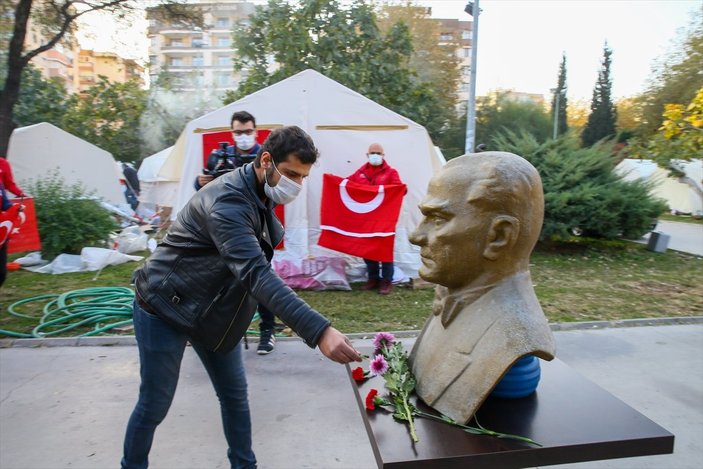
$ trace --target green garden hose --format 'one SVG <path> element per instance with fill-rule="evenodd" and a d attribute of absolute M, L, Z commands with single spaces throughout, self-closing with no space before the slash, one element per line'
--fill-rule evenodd
<path fill-rule="evenodd" d="M 60 335 L 64 337 L 85 337 L 97 335 L 108 331 L 114 328 L 132 324 L 134 292 L 130 289 L 125 287 L 95 287 L 71 291 L 61 294 L 49 294 L 27 298 L 11 304 L 8 309 L 8 313 L 14 316 L 29 319 L 35 319 L 39 322 L 33 329 L 31 333 L 25 333 L 0 329 L 0 335 L 18 338 L 40 338 Z M 45 302 L 41 317 L 19 312 L 18 307 L 36 302 Z M 248 329 L 246 335 L 259 336 L 259 331 Z M 258 311 L 252 319 L 252 324 L 259 320 Z M 78 328 L 83 328 L 72 335 L 70 331 Z M 89 330 L 84 330 L 89 326 L 94 326 Z"/>
<path fill-rule="evenodd" d="M 49 337 L 58 335 L 74 337 L 84 337 L 97 335 L 118 327 L 132 324 L 132 305 L 134 298 L 134 293 L 130 288 L 122 287 L 95 287 L 71 291 L 61 294 L 50 294 L 27 298 L 11 304 L 8 309 L 8 313 L 14 316 L 30 319 L 38 319 L 38 323 L 31 333 L 25 333 L 0 329 L 0 335 L 21 338 L 34 338 Z M 46 302 L 43 308 L 41 317 L 18 312 L 17 307 L 39 301 Z M 71 335 L 67 333 L 82 328 Z"/>

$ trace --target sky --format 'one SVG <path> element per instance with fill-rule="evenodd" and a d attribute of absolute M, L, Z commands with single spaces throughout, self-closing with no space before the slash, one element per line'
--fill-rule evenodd
<path fill-rule="evenodd" d="M 613 52 L 611 70 L 614 99 L 632 96 L 643 92 L 655 61 L 674 51 L 675 41 L 689 27 L 694 15 L 703 5 L 703 0 L 479 0 L 481 11 L 479 22 L 477 48 L 477 95 L 481 96 L 497 89 L 511 89 L 517 91 L 550 95 L 550 89 L 555 87 L 562 54 L 567 54 L 567 95 L 570 99 L 590 101 L 603 56 L 603 47 L 606 41 Z M 91 36 L 82 35 L 81 44 L 100 50 L 113 50 L 125 56 L 146 61 L 147 49 L 145 33 L 146 21 L 135 21 L 131 31 L 117 31 L 95 17 L 89 21 L 96 26 Z M 464 11 L 466 0 L 416 0 L 417 4 L 432 7 L 432 17 L 472 20 Z"/>

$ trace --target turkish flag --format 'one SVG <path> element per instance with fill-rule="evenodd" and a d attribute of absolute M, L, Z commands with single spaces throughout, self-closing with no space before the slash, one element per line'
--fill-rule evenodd
<path fill-rule="evenodd" d="M 14 199 L 14 205 L 5 212 L 0 212 L 0 245 L 4 242 L 4 238 L 9 238 L 8 245 L 8 253 L 15 253 L 19 252 L 40 250 L 41 246 L 36 217 L 34 202 L 34 198 L 24 198 L 20 200 Z"/>
<path fill-rule="evenodd" d="M 356 183 L 331 174 L 324 174 L 320 219 L 321 234 L 318 243 L 321 246 L 358 257 L 384 262 L 392 262 L 395 230 L 406 188 L 405 184 L 381 185 L 365 185 Z"/>

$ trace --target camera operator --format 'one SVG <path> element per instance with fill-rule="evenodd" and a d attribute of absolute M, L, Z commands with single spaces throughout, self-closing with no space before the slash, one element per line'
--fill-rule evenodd
<path fill-rule="evenodd" d="M 254 160 L 261 146 L 256 140 L 257 134 L 255 118 L 249 113 L 245 111 L 238 111 L 233 114 L 231 120 L 231 127 L 235 144 L 224 147 L 222 143 L 220 149 L 214 151 L 209 155 L 206 167 L 203 170 L 203 174 L 198 175 L 194 183 L 195 189 L 198 190 L 223 173 L 241 166 Z"/>
<path fill-rule="evenodd" d="M 207 165 L 202 174 L 197 176 L 194 185 L 197 191 L 220 175 L 250 162 L 254 160 L 261 146 L 256 140 L 257 136 L 256 123 L 254 116 L 245 111 L 236 111 L 231 118 L 231 127 L 235 144 L 227 146 L 222 143 L 220 148 L 209 155 Z M 260 304 L 258 310 L 260 317 L 260 337 L 257 352 L 260 356 L 273 352 L 275 345 L 275 318 L 273 313 Z"/>

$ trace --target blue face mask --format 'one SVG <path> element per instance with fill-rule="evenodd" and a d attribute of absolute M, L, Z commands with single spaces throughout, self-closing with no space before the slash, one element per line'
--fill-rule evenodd
<path fill-rule="evenodd" d="M 370 153 L 368 156 L 369 163 L 373 166 L 379 166 L 381 165 L 383 161 L 383 157 L 381 154 L 377 153 Z"/>

